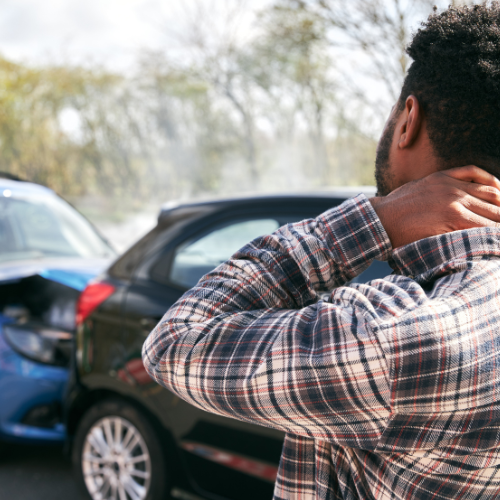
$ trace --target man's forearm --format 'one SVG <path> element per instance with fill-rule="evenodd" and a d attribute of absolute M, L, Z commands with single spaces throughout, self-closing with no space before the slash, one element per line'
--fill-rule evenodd
<path fill-rule="evenodd" d="M 482 227 L 500 227 L 500 181 L 480 168 L 470 165 L 465 167 L 455 168 L 434 173 L 418 180 L 406 183 L 386 196 L 372 198 L 370 201 L 389 237 L 393 248 L 397 248 L 421 239 L 460 230 Z"/>

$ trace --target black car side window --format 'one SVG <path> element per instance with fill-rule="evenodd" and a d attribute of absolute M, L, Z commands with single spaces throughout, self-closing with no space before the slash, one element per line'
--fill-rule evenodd
<path fill-rule="evenodd" d="M 195 285 L 202 276 L 209 272 L 228 259 L 239 249 L 256 237 L 271 233 L 280 227 L 275 219 L 259 219 L 238 222 L 216 229 L 194 240 L 187 242 L 176 249 L 170 272 L 170 281 L 178 285 L 189 288 Z"/>
<path fill-rule="evenodd" d="M 176 248 L 171 256 L 171 266 L 167 265 L 167 258 L 161 259 L 153 268 L 152 278 L 158 281 L 166 281 L 184 288 L 191 288 L 198 282 L 200 278 L 228 259 L 239 249 L 256 237 L 271 233 L 280 227 L 278 220 L 268 218 L 239 221 L 222 226 L 218 226 L 183 243 Z M 168 277 L 164 275 L 167 270 Z"/>

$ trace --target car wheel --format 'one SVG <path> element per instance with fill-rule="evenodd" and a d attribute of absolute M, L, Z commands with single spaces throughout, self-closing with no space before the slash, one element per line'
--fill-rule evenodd
<path fill-rule="evenodd" d="M 147 417 L 130 404 L 120 400 L 111 400 L 99 403 L 89 409 L 82 418 L 77 429 L 72 456 L 78 482 L 85 489 L 92 500 L 156 500 L 168 498 L 167 490 L 168 482 L 165 457 L 161 446 L 162 440 L 149 421 Z"/>

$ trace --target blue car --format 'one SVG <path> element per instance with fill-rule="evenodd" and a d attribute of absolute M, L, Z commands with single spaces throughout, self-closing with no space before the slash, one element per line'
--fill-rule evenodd
<path fill-rule="evenodd" d="M 0 173 L 0 441 L 35 443 L 63 443 L 66 434 L 62 419 L 62 399 L 67 385 L 75 324 L 75 305 L 80 293 L 89 281 L 107 267 L 115 253 L 86 219 L 51 190 L 40 185 L 17 180 L 12 176 Z"/>

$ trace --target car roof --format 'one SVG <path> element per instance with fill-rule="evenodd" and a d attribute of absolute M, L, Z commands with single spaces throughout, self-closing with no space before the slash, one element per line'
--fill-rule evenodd
<path fill-rule="evenodd" d="M 351 186 L 347 187 L 337 187 L 326 190 L 320 190 L 310 193 L 285 193 L 268 194 L 250 195 L 227 198 L 210 199 L 191 202 L 182 202 L 176 201 L 165 203 L 161 208 L 159 216 L 159 220 L 169 217 L 174 212 L 180 209 L 199 208 L 201 211 L 205 209 L 224 209 L 225 207 L 232 206 L 254 204 L 261 204 L 271 202 L 312 202 L 333 199 L 347 199 L 361 193 L 365 194 L 368 197 L 375 196 L 376 188 L 373 186 Z"/>
<path fill-rule="evenodd" d="M 19 195 L 23 196 L 30 195 L 41 195 L 54 196 L 55 194 L 52 190 L 44 186 L 34 183 L 25 181 L 21 181 L 3 178 L 0 175 L 0 195 L 2 195 L 6 190 L 10 192 L 9 194 L 14 196 Z"/>

